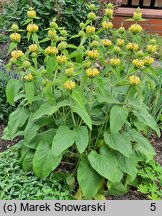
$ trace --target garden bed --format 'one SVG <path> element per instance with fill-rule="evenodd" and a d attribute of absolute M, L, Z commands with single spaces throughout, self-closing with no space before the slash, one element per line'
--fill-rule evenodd
<path fill-rule="evenodd" d="M 131 188 L 129 192 L 122 196 L 107 196 L 106 199 L 111 200 L 145 200 L 149 198 L 143 194 L 142 194 L 135 189 L 136 188 Z M 158 139 L 155 134 L 152 134 L 150 141 L 154 147 L 156 153 L 155 160 L 162 165 L 162 138 Z M 20 138 L 17 138 L 13 141 L 7 141 L 3 140 L 0 138 L 0 152 L 2 152 L 6 150 L 17 143 L 18 142 Z M 0 137 L 1 137 L 3 133 L 3 131 L 5 126 L 3 124 L 1 125 L 0 126 Z"/>

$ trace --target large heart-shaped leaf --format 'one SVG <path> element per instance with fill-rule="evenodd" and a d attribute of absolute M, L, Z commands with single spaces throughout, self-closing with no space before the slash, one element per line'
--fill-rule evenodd
<path fill-rule="evenodd" d="M 85 197 L 85 198 L 90 199 L 96 195 L 98 191 L 101 186 L 102 181 L 103 179 L 91 166 L 89 162 L 86 157 L 83 157 L 80 162 L 79 165 L 77 172 L 77 177 L 79 184 L 80 187 Z"/>
<path fill-rule="evenodd" d="M 8 124 L 3 133 L 3 137 L 2 138 L 4 139 L 11 140 L 15 138 L 16 136 L 17 131 L 18 133 L 19 128 L 23 126 L 29 117 L 29 113 L 28 110 L 21 107 L 18 107 L 15 111 L 10 114 Z"/>
<path fill-rule="evenodd" d="M 52 150 L 54 153 L 56 157 L 63 153 L 63 151 L 64 151 L 70 147 L 71 146 L 72 146 L 75 140 L 74 137 L 74 132 L 71 130 L 66 126 L 60 126 L 57 130 L 52 142 Z"/>
<path fill-rule="evenodd" d="M 118 154 L 117 159 L 118 159 L 118 163 L 121 170 L 125 173 L 126 173 L 132 177 L 132 179 L 136 179 L 135 178 L 137 174 L 137 161 L 136 156 L 135 158 L 133 154 L 132 156 L 128 158 L 120 154 Z"/>
<path fill-rule="evenodd" d="M 60 155 L 57 157 L 56 157 L 52 148 L 52 147 L 51 143 L 47 141 L 41 141 L 38 146 L 35 153 L 33 161 L 33 168 L 34 174 L 40 178 L 45 178 L 58 166 L 61 161 L 62 157 L 62 155 Z"/>
<path fill-rule="evenodd" d="M 82 126 L 80 127 L 76 127 L 74 128 L 74 132 L 75 142 L 78 150 L 81 155 L 83 152 L 84 152 L 88 145 L 89 139 L 88 130 L 86 126 Z"/>
<path fill-rule="evenodd" d="M 123 134 L 116 133 L 118 134 L 108 134 L 106 131 L 104 134 L 104 139 L 106 144 L 111 148 L 118 151 L 127 157 L 129 157 L 132 153 L 132 146 L 129 138 L 127 134 L 123 133 Z"/>
<path fill-rule="evenodd" d="M 90 153 L 88 156 L 89 161 L 92 167 L 102 176 L 111 181 L 115 183 L 116 182 L 120 182 L 121 178 L 122 178 L 123 174 L 119 168 L 118 169 L 118 164 L 117 160 L 115 156 L 108 147 L 105 146 L 100 149 L 100 153 L 99 154 L 95 151 L 94 150 L 90 152 Z"/>
<path fill-rule="evenodd" d="M 131 130 L 130 132 L 130 136 L 132 140 L 133 141 L 137 143 L 134 145 L 134 149 L 135 151 L 140 153 L 141 154 L 142 154 L 145 159 L 149 160 L 153 159 L 153 157 L 155 154 L 155 152 L 152 145 L 150 143 L 141 133 L 139 133 L 135 130 Z"/>
<path fill-rule="evenodd" d="M 6 92 L 7 100 L 12 106 L 14 104 L 15 98 L 18 94 L 19 91 L 22 86 L 22 82 L 20 80 L 14 79 L 10 79 L 7 84 L 6 88 Z"/>
<path fill-rule="evenodd" d="M 127 108 L 122 107 L 117 105 L 113 106 L 110 112 L 110 127 L 111 133 L 115 133 L 114 134 L 119 132 L 119 131 L 125 123 L 127 119 L 128 115 L 128 111 Z"/>
<path fill-rule="evenodd" d="M 155 120 L 148 112 L 146 109 L 139 109 L 136 111 L 134 110 L 133 112 L 136 117 L 142 122 L 151 128 L 156 132 L 159 137 L 160 137 L 160 131 L 158 125 Z"/>

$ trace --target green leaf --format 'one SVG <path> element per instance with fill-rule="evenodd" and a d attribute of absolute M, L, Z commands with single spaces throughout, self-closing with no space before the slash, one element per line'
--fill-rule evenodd
<path fill-rule="evenodd" d="M 77 105 L 73 107 L 72 106 L 72 111 L 78 114 L 87 125 L 90 129 L 91 131 L 92 129 L 92 122 L 90 117 L 86 109 L 81 107 Z"/>
<path fill-rule="evenodd" d="M 41 141 L 38 146 L 35 153 L 33 161 L 33 170 L 35 175 L 40 178 L 45 178 L 60 164 L 62 157 L 62 155 L 56 157 L 53 151 L 51 144 L 52 143 L 47 140 L 45 141 Z"/>
<path fill-rule="evenodd" d="M 23 126 L 29 117 L 29 113 L 28 110 L 24 109 L 20 107 L 18 107 L 15 111 L 10 114 L 8 124 L 6 128 L 4 129 L 3 136 L 2 138 L 4 139 L 11 140 L 15 138 L 16 137 L 16 133 L 20 130 L 18 129 Z"/>
<path fill-rule="evenodd" d="M 160 131 L 158 125 L 155 120 L 148 112 L 146 109 L 140 109 L 137 111 L 134 110 L 133 112 L 136 117 L 142 122 L 151 128 L 157 133 L 158 137 L 160 137 L 161 133 L 160 135 Z"/>
<path fill-rule="evenodd" d="M 105 92 L 103 80 L 101 77 L 96 77 L 94 80 L 94 82 L 98 87 L 99 90 L 104 96 L 106 92 Z"/>
<path fill-rule="evenodd" d="M 73 90 L 71 96 L 80 106 L 80 107 L 84 107 L 85 102 L 85 98 L 83 94 L 83 91 L 79 88 L 77 88 Z"/>
<path fill-rule="evenodd" d="M 27 142 L 26 140 L 24 143 L 24 145 L 29 148 L 34 149 L 36 149 L 38 145 L 40 142 L 40 141 L 44 140 L 42 141 L 50 140 L 48 141 L 52 140 L 56 132 L 56 130 L 52 128 L 51 128 L 48 130 L 40 133 L 36 133 L 36 136 Z"/>
<path fill-rule="evenodd" d="M 132 156 L 128 158 L 120 154 L 119 153 L 117 157 L 118 161 L 119 167 L 124 173 L 126 173 L 132 177 L 132 179 L 136 179 L 135 178 L 137 174 L 137 159 L 133 154 Z"/>
<path fill-rule="evenodd" d="M 120 181 L 123 175 L 119 168 L 118 169 L 118 164 L 117 160 L 115 156 L 110 150 L 108 147 L 105 146 L 100 149 L 100 153 L 98 154 L 96 151 L 92 150 L 88 156 L 89 161 L 91 165 L 94 169 L 95 170 L 102 176 L 111 181 L 115 183 Z"/>
<path fill-rule="evenodd" d="M 136 142 L 135 146 L 134 144 L 134 149 L 137 153 L 138 152 L 143 155 L 145 159 L 150 160 L 152 159 L 155 154 L 155 152 L 152 145 L 150 143 L 143 135 L 139 133 L 135 130 L 132 130 L 130 134 L 130 135 L 132 139 L 132 141 Z"/>
<path fill-rule="evenodd" d="M 53 56 L 49 56 L 47 62 L 46 61 L 46 66 L 47 72 L 50 78 L 52 78 L 53 72 L 55 69 L 55 57 Z"/>
<path fill-rule="evenodd" d="M 111 148 L 118 151 L 127 157 L 129 157 L 132 153 L 132 146 L 129 138 L 127 134 L 123 133 L 123 134 L 116 133 L 118 134 L 108 134 L 106 131 L 104 134 L 104 139 L 106 144 Z"/>
<path fill-rule="evenodd" d="M 81 155 L 84 152 L 88 145 L 89 139 L 88 130 L 86 126 L 83 126 L 79 127 L 75 127 L 74 130 L 74 136 L 76 145 L 79 152 Z"/>
<path fill-rule="evenodd" d="M 18 92 L 22 86 L 22 84 L 20 80 L 12 79 L 10 79 L 7 84 L 6 88 L 6 92 L 7 100 L 12 106 L 14 104 L 14 100 L 15 98 L 18 94 Z"/>
<path fill-rule="evenodd" d="M 41 118 L 43 116 L 47 115 L 51 115 L 56 112 L 58 111 L 58 105 L 57 107 L 56 103 L 50 104 L 52 103 L 47 102 L 43 104 L 39 107 L 39 108 L 35 113 L 33 116 L 33 120 L 35 120 Z"/>
<path fill-rule="evenodd" d="M 60 126 L 57 130 L 52 142 L 52 150 L 54 153 L 56 157 L 63 153 L 63 152 L 71 146 L 73 145 L 74 141 L 74 134 L 72 130 L 71 130 L 66 126 Z"/>
<path fill-rule="evenodd" d="M 97 95 L 97 100 L 99 103 L 114 104 L 120 104 L 120 102 L 115 99 L 110 95 L 104 94 L 106 95 L 100 94 Z"/>
<path fill-rule="evenodd" d="M 25 85 L 25 89 L 26 97 L 29 103 L 31 104 L 33 102 L 34 96 L 34 82 L 26 82 Z"/>
<path fill-rule="evenodd" d="M 7 55 L 16 47 L 17 47 L 17 44 L 19 43 L 15 42 L 11 42 L 9 47 Z"/>
<path fill-rule="evenodd" d="M 120 106 L 114 105 L 116 106 L 113 106 L 110 112 L 110 127 L 111 133 L 115 133 L 114 134 L 119 132 L 125 123 L 127 119 L 128 115 L 128 111 L 127 108 L 125 108 Z"/>
<path fill-rule="evenodd" d="M 26 142 L 28 142 L 32 139 L 37 135 L 37 131 L 42 127 L 48 125 L 50 120 L 49 119 L 45 117 L 40 119 L 36 121 L 34 121 L 32 120 L 32 116 L 31 116 L 28 121 L 27 125 L 24 131 L 24 138 Z"/>
<path fill-rule="evenodd" d="M 122 182 L 114 184 L 113 183 L 110 187 L 110 183 L 108 180 L 107 186 L 109 190 L 108 189 L 108 193 L 109 195 L 118 196 L 122 196 L 128 192 L 128 188 L 121 183 Z"/>
<path fill-rule="evenodd" d="M 89 162 L 86 157 L 82 157 L 81 162 L 80 160 L 79 166 L 77 172 L 77 177 L 79 185 L 86 199 L 90 199 L 96 195 L 98 191 L 101 186 L 103 178 L 92 168 Z"/>
<path fill-rule="evenodd" d="M 26 171 L 33 171 L 33 160 L 35 152 L 33 150 L 29 149 L 26 154 L 23 160 L 22 165 L 23 169 Z"/>

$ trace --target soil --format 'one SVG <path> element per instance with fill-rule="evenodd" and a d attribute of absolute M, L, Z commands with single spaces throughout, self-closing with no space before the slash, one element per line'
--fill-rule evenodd
<path fill-rule="evenodd" d="M 134 189 L 132 188 L 128 193 L 120 197 L 116 197 L 110 196 L 107 197 L 108 200 L 145 200 L 148 198 L 142 194 L 138 192 Z M 150 141 L 154 147 L 154 148 L 156 152 L 155 160 L 162 165 L 162 138 L 158 139 L 155 134 L 153 134 L 150 139 Z M 2 134 L 5 126 L 3 125 L 4 124 L 0 125 L 0 152 L 4 151 L 8 148 L 14 145 L 18 142 L 20 138 L 17 138 L 13 141 L 6 141 L 1 139 Z"/>
<path fill-rule="evenodd" d="M 14 145 L 18 142 L 20 138 L 17 138 L 12 141 L 10 141 L 2 140 L 1 137 L 3 133 L 3 131 L 5 127 L 3 124 L 1 125 L 0 126 L 0 152 L 7 150 L 8 148 Z"/>

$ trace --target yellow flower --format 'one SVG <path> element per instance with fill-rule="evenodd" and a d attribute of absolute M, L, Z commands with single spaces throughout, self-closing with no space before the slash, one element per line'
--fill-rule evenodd
<path fill-rule="evenodd" d="M 134 20 L 136 21 L 140 21 L 142 18 L 142 13 L 138 12 L 134 12 L 133 17 Z"/>
<path fill-rule="evenodd" d="M 52 39 L 55 39 L 57 36 L 57 32 L 54 30 L 49 30 L 48 33 L 48 37 Z"/>
<path fill-rule="evenodd" d="M 128 43 L 126 46 L 127 49 L 131 51 L 138 51 L 139 49 L 139 48 L 138 44 L 134 43 Z"/>
<path fill-rule="evenodd" d="M 74 89 L 76 86 L 75 82 L 70 80 L 69 80 L 64 83 L 64 87 L 65 89 L 70 91 Z"/>
<path fill-rule="evenodd" d="M 67 62 L 68 59 L 67 58 L 65 55 L 60 55 L 62 56 L 57 56 L 57 61 L 59 64 L 63 64 Z"/>
<path fill-rule="evenodd" d="M 125 42 L 124 39 L 117 39 L 117 46 L 121 47 L 122 46 L 123 46 Z"/>
<path fill-rule="evenodd" d="M 28 32 L 30 33 L 37 32 L 39 29 L 38 25 L 34 24 L 28 24 L 27 29 Z"/>
<path fill-rule="evenodd" d="M 99 76 L 99 72 L 97 68 L 90 68 L 86 70 L 86 73 L 88 77 L 92 78 L 97 76 L 98 74 Z"/>
<path fill-rule="evenodd" d="M 28 74 L 24 76 L 24 80 L 28 81 L 32 81 L 33 79 L 33 77 L 31 73 Z"/>
<path fill-rule="evenodd" d="M 17 24 L 13 24 L 11 27 L 12 30 L 14 31 L 18 31 L 19 29 L 18 25 Z"/>
<path fill-rule="evenodd" d="M 149 53 L 154 53 L 158 50 L 157 49 L 156 45 L 151 44 L 147 45 L 147 48 L 146 48 Z"/>
<path fill-rule="evenodd" d="M 125 31 L 125 29 L 122 25 L 118 30 L 119 33 L 124 33 Z"/>
<path fill-rule="evenodd" d="M 90 4 L 89 7 L 90 10 L 93 10 L 97 7 L 93 4 Z"/>
<path fill-rule="evenodd" d="M 130 76 L 129 77 L 129 81 L 131 85 L 138 85 L 140 81 L 140 78 L 134 75 Z"/>
<path fill-rule="evenodd" d="M 59 54 L 58 53 L 58 49 L 55 47 L 48 46 L 45 50 L 46 54 L 51 55 Z"/>
<path fill-rule="evenodd" d="M 142 68 L 144 65 L 144 61 L 143 60 L 135 59 L 132 61 L 132 64 L 137 68 Z"/>
<path fill-rule="evenodd" d="M 21 38 L 21 35 L 17 33 L 12 33 L 10 36 L 10 40 L 16 42 L 20 42 Z"/>
<path fill-rule="evenodd" d="M 38 48 L 39 49 L 37 45 L 35 44 L 31 44 L 29 47 L 30 52 L 38 52 Z"/>
<path fill-rule="evenodd" d="M 113 9 L 109 8 L 106 8 L 105 11 L 105 15 L 110 18 L 113 18 Z"/>
<path fill-rule="evenodd" d="M 138 24 L 132 24 L 129 28 L 128 30 L 133 33 L 138 33 L 142 31 L 144 29 Z"/>
<path fill-rule="evenodd" d="M 24 61 L 23 64 L 24 69 L 25 68 L 29 68 L 31 65 L 29 61 Z"/>
<path fill-rule="evenodd" d="M 112 28 L 113 26 L 112 22 L 103 21 L 102 24 L 103 29 L 108 30 Z"/>
<path fill-rule="evenodd" d="M 54 29 L 57 29 L 58 27 L 57 23 L 56 23 L 54 19 L 51 23 L 50 21 L 50 27 Z"/>
<path fill-rule="evenodd" d="M 69 75 L 69 77 L 74 75 L 74 68 L 72 67 L 67 69 L 66 68 L 65 73 L 68 77 Z"/>
<path fill-rule="evenodd" d="M 150 65 L 154 63 L 154 59 L 152 57 L 148 56 L 144 58 L 144 64 L 146 65 Z"/>
<path fill-rule="evenodd" d="M 12 58 L 17 60 L 17 59 L 21 58 L 24 54 L 21 50 L 15 50 L 11 52 L 11 56 Z"/>
<path fill-rule="evenodd" d="M 94 12 L 90 12 L 87 16 L 89 20 L 95 20 L 97 18 L 95 13 Z"/>
<path fill-rule="evenodd" d="M 86 28 L 86 32 L 87 34 L 91 34 L 95 33 L 95 27 L 93 26 L 89 26 L 89 24 Z"/>
<path fill-rule="evenodd" d="M 58 44 L 58 48 L 59 50 L 63 50 L 67 48 L 67 42 L 63 41 Z"/>
<path fill-rule="evenodd" d="M 97 59 L 99 56 L 99 52 L 96 50 L 91 50 L 87 51 L 87 56 L 93 59 Z"/>
<path fill-rule="evenodd" d="M 141 50 L 137 52 L 136 53 L 136 57 L 139 58 L 143 57 L 144 56 L 144 52 Z"/>
<path fill-rule="evenodd" d="M 113 49 L 114 52 L 116 53 L 120 53 L 121 51 L 120 47 L 119 46 L 115 46 Z"/>
<path fill-rule="evenodd" d="M 107 47 L 112 45 L 112 42 L 108 39 L 104 39 L 101 41 L 104 46 Z"/>
<path fill-rule="evenodd" d="M 112 58 L 111 60 L 110 58 L 110 64 L 114 67 L 118 66 L 120 63 L 120 59 L 116 58 Z"/>
<path fill-rule="evenodd" d="M 85 65 L 85 68 L 87 68 L 91 67 L 92 63 L 93 62 L 88 61 Z"/>
<path fill-rule="evenodd" d="M 93 47 L 98 47 L 99 46 L 99 42 L 95 40 L 93 40 L 90 45 Z"/>
<path fill-rule="evenodd" d="M 28 10 L 30 11 L 27 11 L 27 14 L 29 18 L 33 18 L 32 19 L 36 17 L 36 11 L 32 10 Z"/>

